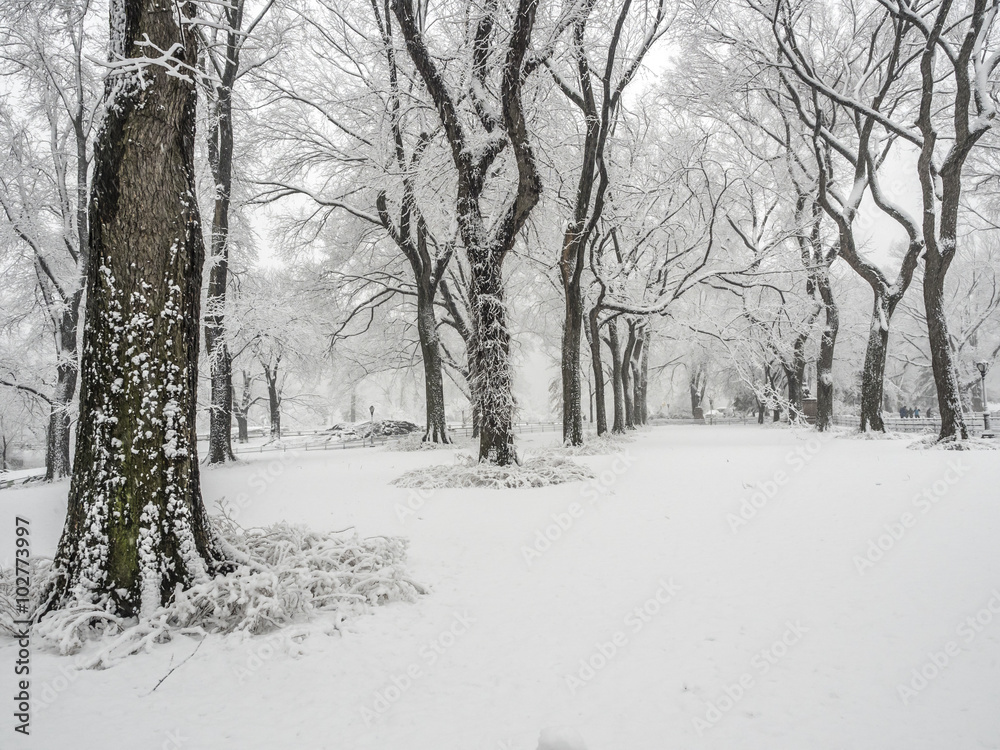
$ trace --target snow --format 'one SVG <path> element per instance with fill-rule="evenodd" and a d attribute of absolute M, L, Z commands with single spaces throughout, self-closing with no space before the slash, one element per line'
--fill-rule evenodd
<path fill-rule="evenodd" d="M 600 494 L 582 482 L 532 489 L 436 489 L 414 494 L 389 483 L 409 470 L 452 461 L 448 450 L 404 452 L 368 449 L 255 456 L 237 465 L 202 470 L 206 501 L 234 501 L 244 527 L 287 520 L 324 532 L 355 526 L 360 535 L 409 536 L 408 574 L 431 590 L 412 603 L 394 602 L 338 625 L 320 616 L 262 636 L 177 637 L 106 670 L 77 670 L 75 658 L 32 650 L 32 736 L 23 747 L 103 749 L 112 736 L 116 747 L 468 750 L 662 750 L 669 747 L 736 750 L 1000 748 L 1000 552 L 999 455 L 995 452 L 912 451 L 905 441 L 832 440 L 804 430 L 727 426 L 665 426 L 638 433 L 625 461 L 615 454 L 575 457 L 603 482 Z M 31 518 L 33 555 L 52 554 L 62 528 L 67 482 L 0 491 L 0 561 L 12 562 L 14 515 Z M 16 642 L 0 637 L 0 689 L 12 690 Z M 555 433 L 527 436 L 518 443 L 523 456 L 558 442 Z M 526 545 L 538 548 L 538 531 L 550 544 L 528 564 L 521 552 Z M 746 521 L 735 534 L 727 517 L 743 513 Z"/>

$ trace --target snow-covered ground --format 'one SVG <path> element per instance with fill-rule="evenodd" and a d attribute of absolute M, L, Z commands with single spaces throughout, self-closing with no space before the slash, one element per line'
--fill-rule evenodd
<path fill-rule="evenodd" d="M 32 737 L 12 734 L 15 644 L 0 639 L 1 747 L 138 749 L 535 750 L 542 729 L 567 726 L 593 750 L 725 749 L 732 750 L 959 750 L 1000 746 L 1000 452 L 908 451 L 906 441 L 819 440 L 812 432 L 754 427 L 667 426 L 640 433 L 625 455 L 576 458 L 596 471 L 597 480 L 539 489 L 410 491 L 388 484 L 408 469 L 453 460 L 451 451 L 392 452 L 381 448 L 249 456 L 240 465 L 203 472 L 205 501 L 228 498 L 245 527 L 285 519 L 326 531 L 355 525 L 361 534 L 409 536 L 411 575 L 432 589 L 416 603 L 394 603 L 352 620 L 340 634 L 324 619 L 257 638 L 211 636 L 201 644 L 184 636 L 105 671 L 78 671 L 73 658 L 32 651 Z M 31 520 L 33 553 L 52 554 L 61 528 L 67 484 L 0 491 L 0 561 L 11 564 L 16 513 Z M 555 441 L 555 434 L 539 434 L 522 440 L 522 451 Z"/>

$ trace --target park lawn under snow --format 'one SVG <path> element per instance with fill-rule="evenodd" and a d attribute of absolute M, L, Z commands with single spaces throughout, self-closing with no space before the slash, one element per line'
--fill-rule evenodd
<path fill-rule="evenodd" d="M 76 671 L 73 659 L 33 650 L 31 739 L 13 738 L 10 700 L 2 718 L 2 747 L 236 749 L 535 750 L 542 729 L 569 726 L 593 750 L 725 749 L 730 750 L 956 750 L 1000 747 L 1000 453 L 907 450 L 907 441 L 818 440 L 812 432 L 754 427 L 670 427 L 640 433 L 626 455 L 575 458 L 595 471 L 598 480 L 536 489 L 410 491 L 389 484 L 406 470 L 454 459 L 450 450 L 403 453 L 377 449 L 263 455 L 203 473 L 204 496 L 210 505 L 223 496 L 242 507 L 236 518 L 244 527 L 286 520 L 326 531 L 354 525 L 362 536 L 385 534 L 410 537 L 409 573 L 431 590 L 415 603 L 394 602 L 333 629 L 329 616 L 254 638 L 210 636 L 202 643 L 182 636 L 104 671 Z M 31 519 L 33 553 L 52 554 L 61 529 L 67 484 L 0 491 L 0 560 L 11 558 L 15 513 Z M 12 695 L 15 645 L 0 639 L 1 694 Z M 544 433 L 521 441 L 523 452 L 556 440 Z M 746 507 L 759 482 L 772 492 Z M 155 691 L 157 682 L 192 653 Z"/>

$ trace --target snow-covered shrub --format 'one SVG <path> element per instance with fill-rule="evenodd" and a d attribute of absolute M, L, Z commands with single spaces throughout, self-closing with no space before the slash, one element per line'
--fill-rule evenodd
<path fill-rule="evenodd" d="M 346 618 L 379 604 L 397 600 L 411 600 L 426 590 L 405 573 L 406 539 L 394 537 L 359 538 L 356 533 L 335 532 L 323 534 L 283 522 L 266 528 L 244 530 L 226 518 L 215 518 L 212 523 L 223 545 L 240 564 L 235 571 L 176 592 L 173 602 L 140 621 L 118 617 L 96 604 L 85 604 L 49 613 L 32 628 L 35 640 L 64 654 L 77 652 L 86 641 L 117 632 L 112 642 L 103 645 L 89 662 L 90 666 L 107 666 L 158 641 L 168 640 L 172 633 L 262 633 L 320 612 L 334 612 L 337 626 Z M 11 583 L 6 573 L 0 576 L 0 628 L 12 631 L 13 608 Z M 35 578 L 35 592 L 45 590 L 48 571 L 41 568 Z"/>
<path fill-rule="evenodd" d="M 51 559 L 35 555 L 31 560 L 29 575 L 32 584 L 29 589 L 28 601 L 24 611 L 18 611 L 16 573 L 15 569 L 0 568 L 0 635 L 6 634 L 13 637 L 19 634 L 21 628 L 14 625 L 14 620 L 23 620 L 38 607 L 42 588 L 34 582 L 48 580 L 51 563 Z"/>
<path fill-rule="evenodd" d="M 600 436 L 588 436 L 582 445 L 574 446 L 567 444 L 551 447 L 546 447 L 535 451 L 535 456 L 589 456 L 606 455 L 621 452 L 636 440 L 631 434 L 618 434 L 606 433 Z"/>
<path fill-rule="evenodd" d="M 566 458 L 555 456 L 545 456 L 529 459 L 519 465 L 498 466 L 487 463 L 478 463 L 472 456 L 459 454 L 455 465 L 437 465 L 411 470 L 392 482 L 397 487 L 435 489 L 442 488 L 481 488 L 502 489 L 546 486 L 575 481 L 584 481 L 595 477 L 590 470 Z"/>
<path fill-rule="evenodd" d="M 871 430 L 861 432 L 855 428 L 849 428 L 844 431 L 838 433 L 835 437 L 843 439 L 872 440 L 882 441 L 887 440 L 913 440 L 917 438 L 915 433 L 909 433 L 889 431 L 883 432 Z"/>
<path fill-rule="evenodd" d="M 939 440 L 937 434 L 931 434 L 916 440 L 907 447 L 913 449 L 950 450 L 1000 450 L 1000 440 L 996 439 L 972 438 L 965 440 L 959 440 L 953 437 Z"/>
<path fill-rule="evenodd" d="M 452 443 L 444 444 L 423 440 L 423 433 L 414 433 L 389 442 L 384 446 L 384 450 L 405 452 L 426 451 L 444 449 L 470 449 L 474 442 L 471 438 L 463 437 L 451 437 Z"/>
<path fill-rule="evenodd" d="M 393 451 L 410 452 L 424 450 L 432 450 L 441 447 L 440 444 L 427 441 L 423 441 L 421 434 L 411 434 L 387 443 L 383 448 L 384 450 Z"/>

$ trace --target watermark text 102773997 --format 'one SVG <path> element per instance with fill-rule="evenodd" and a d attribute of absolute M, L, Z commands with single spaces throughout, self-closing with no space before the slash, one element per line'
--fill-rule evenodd
<path fill-rule="evenodd" d="M 13 623 L 17 630 L 18 648 L 14 665 L 15 685 L 13 718 L 15 731 L 25 735 L 30 735 L 30 615 L 29 598 L 31 561 L 30 552 L 30 521 L 18 516 L 15 520 L 15 605 L 18 618 Z"/>

